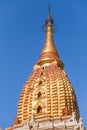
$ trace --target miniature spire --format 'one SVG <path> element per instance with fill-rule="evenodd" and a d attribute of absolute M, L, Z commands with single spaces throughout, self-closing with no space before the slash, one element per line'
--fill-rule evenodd
<path fill-rule="evenodd" d="M 52 16 L 51 18 L 50 7 L 50 3 L 48 6 L 48 16 L 45 22 L 46 33 L 46 37 L 43 50 L 42 50 L 39 61 L 38 60 L 37 64 L 49 63 L 53 61 L 61 62 L 60 65 L 61 63 L 64 64 L 60 61 L 60 59 L 58 53 L 55 46 L 53 36 L 53 32 L 54 22 Z"/>

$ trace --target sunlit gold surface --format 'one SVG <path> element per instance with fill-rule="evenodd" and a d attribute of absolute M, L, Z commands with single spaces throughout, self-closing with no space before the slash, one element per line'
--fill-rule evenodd
<path fill-rule="evenodd" d="M 42 49 L 41 55 L 43 55 L 47 53 L 47 54 L 52 53 L 53 53 L 58 57 L 59 57 L 55 46 L 54 43 L 53 37 L 52 28 L 51 26 L 47 26 L 46 31 L 46 39 L 43 50 Z"/>
<path fill-rule="evenodd" d="M 41 53 L 40 58 L 37 63 L 37 64 L 41 65 L 42 64 L 51 62 L 56 60 L 59 66 L 61 66 L 63 69 L 63 64 L 59 57 L 59 56 L 54 43 L 52 30 L 52 26 L 47 26 L 46 31 L 46 39 L 44 45 L 44 47 Z"/>
<path fill-rule="evenodd" d="M 44 47 L 41 53 L 40 58 L 35 65 L 32 73 L 27 81 L 24 86 L 20 95 L 20 99 L 19 99 L 17 120 L 19 123 L 23 123 L 29 121 L 33 112 L 35 115 L 36 120 L 37 119 L 45 117 L 57 117 L 55 116 L 61 117 L 65 117 L 71 115 L 73 111 L 76 112 L 77 118 L 79 117 L 79 113 L 78 106 L 75 93 L 71 84 L 69 80 L 63 67 L 63 64 L 60 59 L 54 44 L 52 30 L 52 26 L 47 26 L 46 31 L 46 39 Z"/>

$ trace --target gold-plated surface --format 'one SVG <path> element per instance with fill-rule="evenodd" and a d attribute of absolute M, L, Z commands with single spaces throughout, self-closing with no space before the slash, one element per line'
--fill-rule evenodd
<path fill-rule="evenodd" d="M 69 80 L 63 67 L 63 64 L 61 60 L 60 59 L 55 46 L 54 43 L 53 39 L 52 26 L 51 27 L 50 25 L 46 27 L 46 39 L 44 47 L 41 53 L 40 58 L 35 65 L 32 73 L 25 84 L 20 95 L 20 97 L 18 107 L 18 111 L 17 120 L 19 123 L 23 123 L 29 121 L 31 118 L 32 113 L 34 113 L 36 119 L 48 117 L 66 117 L 73 114 L 71 113 L 74 112 L 75 112 L 78 119 L 79 117 L 79 111 L 76 96 L 73 88 Z"/>
<path fill-rule="evenodd" d="M 57 61 L 58 65 L 62 67 L 63 69 L 64 66 L 62 62 L 59 57 L 58 53 L 55 46 L 53 38 L 53 28 L 50 24 L 50 26 L 47 26 L 46 29 L 46 39 L 44 45 L 44 47 L 41 53 L 40 58 L 37 62 L 38 66 L 39 65 L 46 63 L 53 62 L 53 61 Z"/>
<path fill-rule="evenodd" d="M 36 114 L 35 115 L 35 118 L 48 117 L 58 116 L 61 117 L 71 115 L 73 111 L 75 111 L 77 115 L 77 117 L 79 116 L 79 112 L 77 102 L 75 93 L 69 80 L 64 70 L 62 70 L 59 66 L 58 68 L 57 62 L 53 62 L 43 68 L 43 66 L 39 67 L 40 68 L 35 68 L 35 69 L 28 80 L 27 81 L 22 90 L 20 97 L 18 108 L 18 118 L 19 122 L 24 122 L 30 120 L 32 113 Z"/>
<path fill-rule="evenodd" d="M 41 55 L 44 55 L 45 53 L 50 54 L 48 53 L 53 53 L 58 57 L 59 57 L 58 54 L 58 53 L 54 44 L 53 35 L 52 30 L 52 26 L 47 26 L 46 29 L 46 39 L 43 50 L 42 49 Z"/>

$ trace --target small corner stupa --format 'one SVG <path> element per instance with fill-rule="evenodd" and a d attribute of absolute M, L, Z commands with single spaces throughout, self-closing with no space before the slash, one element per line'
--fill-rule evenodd
<path fill-rule="evenodd" d="M 45 22 L 46 34 L 46 36 L 44 46 L 41 52 L 39 60 L 38 60 L 34 66 L 33 72 L 31 74 L 22 89 L 19 100 L 17 117 L 14 120 L 14 124 L 7 128 L 5 129 L 8 130 L 85 130 L 85 129 L 82 118 L 80 117 L 78 104 L 75 92 L 64 69 L 64 65 L 60 58 L 57 50 L 55 46 L 53 35 L 54 20 L 53 19 L 50 12 L 50 5 L 49 7 L 48 16 Z"/>

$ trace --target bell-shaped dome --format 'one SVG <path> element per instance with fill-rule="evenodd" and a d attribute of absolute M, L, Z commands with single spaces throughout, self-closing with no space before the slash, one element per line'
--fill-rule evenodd
<path fill-rule="evenodd" d="M 32 113 L 34 113 L 36 119 L 48 117 L 57 117 L 64 118 L 70 115 L 72 115 L 72 111 L 76 113 L 77 120 L 79 117 L 79 111 L 76 96 L 73 88 L 68 78 L 64 69 L 64 66 L 62 62 L 59 57 L 59 55 L 56 49 L 53 38 L 53 20 L 51 16 L 49 14 L 48 17 L 46 21 L 46 39 L 44 45 L 44 47 L 42 51 L 39 59 L 35 65 L 32 73 L 26 82 L 21 92 L 18 107 L 18 113 L 17 118 L 19 123 L 23 123 L 29 121 L 31 118 Z"/>

